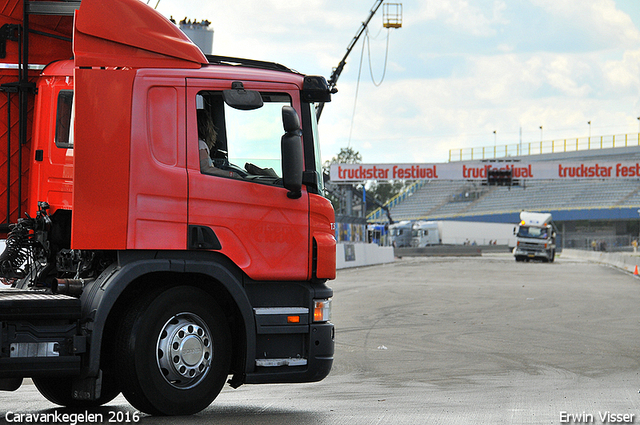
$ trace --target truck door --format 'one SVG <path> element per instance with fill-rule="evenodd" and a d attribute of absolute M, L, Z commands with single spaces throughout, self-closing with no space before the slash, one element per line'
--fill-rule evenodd
<path fill-rule="evenodd" d="M 73 83 L 71 77 L 49 77 L 41 80 L 38 91 L 37 108 L 39 119 L 36 123 L 33 139 L 34 152 L 30 185 L 30 192 L 29 196 L 32 201 L 29 205 L 28 212 L 31 217 L 36 215 L 37 201 L 47 201 L 51 207 L 50 213 L 61 208 L 70 210 L 72 205 L 73 147 L 73 132 L 71 126 L 72 121 Z"/>
<path fill-rule="evenodd" d="M 282 107 L 288 105 L 300 110 L 297 87 L 293 85 L 244 82 L 244 89 L 259 91 L 264 104 L 259 109 L 245 110 L 232 108 L 224 102 L 223 91 L 231 88 L 232 80 L 187 79 L 187 162 L 189 185 L 188 217 L 189 231 L 189 249 L 214 250 L 226 255 L 252 278 L 258 280 L 305 280 L 309 278 L 309 207 L 308 194 L 303 186 L 301 198 L 291 200 L 282 184 L 281 152 L 280 141 L 283 134 Z M 209 116 L 214 125 L 215 136 L 205 136 L 198 133 L 198 116 Z"/>

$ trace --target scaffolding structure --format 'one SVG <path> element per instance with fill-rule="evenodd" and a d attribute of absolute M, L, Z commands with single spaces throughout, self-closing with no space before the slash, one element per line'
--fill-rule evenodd
<path fill-rule="evenodd" d="M 402 28 L 402 13 L 403 11 L 401 3 L 384 3 L 383 8 L 383 28 Z"/>

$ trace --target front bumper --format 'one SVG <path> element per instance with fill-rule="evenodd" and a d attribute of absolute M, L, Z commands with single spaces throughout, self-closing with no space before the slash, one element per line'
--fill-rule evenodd
<path fill-rule="evenodd" d="M 551 249 L 540 247 L 534 247 L 528 246 L 530 247 L 516 247 L 514 250 L 514 256 L 518 257 L 529 258 L 540 258 L 549 259 L 553 252 L 553 250 Z"/>

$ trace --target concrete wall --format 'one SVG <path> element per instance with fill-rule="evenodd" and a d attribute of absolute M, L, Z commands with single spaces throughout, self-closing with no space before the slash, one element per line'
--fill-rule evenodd
<path fill-rule="evenodd" d="M 421 247 L 401 248 L 397 248 L 394 250 L 395 256 L 400 258 L 405 257 L 413 257 L 420 256 L 424 257 L 431 256 L 482 256 L 482 250 L 480 246 L 458 245 L 433 245 L 435 246 Z M 503 251 L 507 252 L 507 248 L 503 247 Z"/>
<path fill-rule="evenodd" d="M 381 247 L 375 244 L 361 243 L 338 243 L 336 249 L 336 265 L 337 269 L 366 266 L 369 265 L 389 263 L 395 261 L 393 247 Z"/>
<path fill-rule="evenodd" d="M 374 244 L 356 243 L 351 244 L 347 243 L 338 243 L 336 251 L 337 269 L 341 269 L 371 265 L 389 263 L 395 261 L 393 247 L 380 247 Z M 640 255 L 634 255 L 630 253 L 614 253 L 569 249 L 564 249 L 561 254 L 561 258 L 576 258 L 609 265 L 613 266 L 633 274 L 637 266 L 640 272 Z M 478 247 L 468 247 L 473 248 L 473 252 L 458 253 L 442 252 L 440 255 L 479 255 L 479 251 Z M 504 247 L 500 247 L 501 251 L 507 249 Z M 439 255 L 436 252 L 430 254 L 431 255 Z M 420 255 L 430 255 L 422 252 Z"/>
<path fill-rule="evenodd" d="M 636 268 L 640 269 L 640 255 L 629 253 L 622 253 L 618 252 L 614 253 L 594 251 L 569 249 L 564 249 L 561 254 L 561 258 L 577 258 L 599 263 L 607 264 L 634 274 Z"/>

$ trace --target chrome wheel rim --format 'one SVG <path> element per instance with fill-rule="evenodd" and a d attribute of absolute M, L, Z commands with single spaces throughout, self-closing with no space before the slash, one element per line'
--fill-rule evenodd
<path fill-rule="evenodd" d="M 210 331 L 205 322 L 198 316 L 192 313 L 180 313 L 169 319 L 164 325 L 157 341 L 156 358 L 158 366 L 163 377 L 172 386 L 179 389 L 192 388 L 204 379 L 210 368 L 213 355 L 213 346 Z"/>

